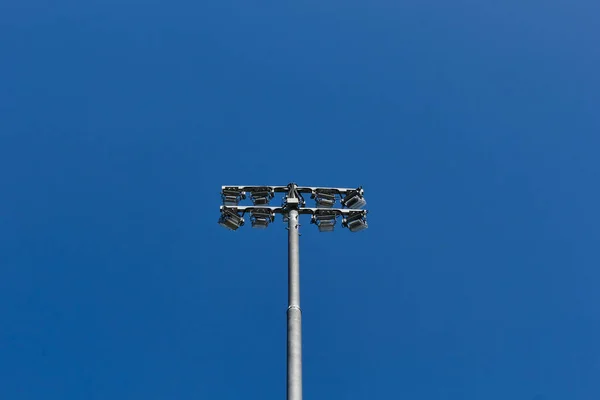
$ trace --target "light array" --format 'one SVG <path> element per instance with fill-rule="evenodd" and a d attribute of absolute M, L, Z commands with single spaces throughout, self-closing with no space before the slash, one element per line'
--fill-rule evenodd
<path fill-rule="evenodd" d="M 244 224 L 244 216 L 247 211 L 250 215 L 250 220 L 253 228 L 266 229 L 275 218 L 275 214 L 281 214 L 285 217 L 291 207 L 296 208 L 299 214 L 311 215 L 311 223 L 316 225 L 320 232 L 330 232 L 334 230 L 338 217 L 342 218 L 342 227 L 346 227 L 352 232 L 356 232 L 366 229 L 368 225 L 366 219 L 367 210 L 362 209 L 366 204 L 362 187 L 354 189 L 337 188 L 301 187 L 291 184 L 286 186 L 223 186 L 221 194 L 223 202 L 219 224 L 231 230 L 236 230 Z M 281 207 L 275 207 L 268 205 L 276 193 L 286 193 L 283 197 L 283 203 Z M 305 207 L 304 194 L 309 194 L 315 202 L 315 208 Z M 246 194 L 248 194 L 253 205 L 249 206 L 240 205 L 241 201 L 246 199 Z M 339 200 L 340 208 L 335 207 Z"/>

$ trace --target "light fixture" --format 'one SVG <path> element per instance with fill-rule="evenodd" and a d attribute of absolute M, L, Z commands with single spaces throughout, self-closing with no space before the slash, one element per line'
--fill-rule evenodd
<path fill-rule="evenodd" d="M 360 211 L 362 212 L 351 213 L 348 217 L 343 220 L 343 226 L 347 227 L 351 232 L 356 232 L 369 228 L 366 219 L 366 211 Z"/>
<path fill-rule="evenodd" d="M 224 187 L 221 194 L 223 205 L 228 206 L 237 206 L 241 200 L 246 198 L 245 192 L 237 188 L 231 187 Z"/>
<path fill-rule="evenodd" d="M 271 210 L 267 209 L 255 209 L 251 211 L 251 218 L 252 228 L 263 229 L 267 228 L 270 223 L 274 221 L 274 214 Z"/>
<path fill-rule="evenodd" d="M 336 201 L 336 196 L 334 192 L 329 191 L 321 189 L 318 189 L 312 193 L 311 197 L 314 198 L 317 206 L 318 207 L 330 208 L 334 206 Z"/>
<path fill-rule="evenodd" d="M 363 189 L 359 187 L 358 189 L 348 192 L 347 194 L 341 202 L 343 206 L 352 209 L 357 209 L 365 206 L 366 202 L 363 196 Z"/>
<path fill-rule="evenodd" d="M 366 205 L 362 188 L 306 186 L 299 186 L 292 182 L 288 185 L 272 186 L 263 185 L 257 186 L 222 186 L 223 206 L 220 207 L 221 213 L 219 224 L 231 230 L 236 230 L 244 224 L 244 218 L 247 212 L 254 228 L 267 228 L 274 220 L 275 215 L 282 215 L 287 227 L 288 261 L 287 353 L 287 398 L 297 400 L 302 398 L 302 315 L 300 301 L 300 256 L 299 243 L 301 219 L 310 215 L 312 224 L 316 224 L 320 232 L 330 232 L 334 230 L 338 216 L 342 221 L 342 227 L 347 227 L 350 232 L 357 232 L 367 228 L 366 216 L 368 211 L 360 208 Z M 267 205 L 276 193 L 283 194 L 281 207 Z M 310 196 L 316 200 L 316 208 L 306 207 L 303 195 Z M 237 259 L 244 256 L 227 242 L 231 252 L 225 255 Z M 254 206 L 237 205 L 247 193 L 251 199 Z M 259 247 L 271 249 L 267 242 Z M 360 251 L 355 243 L 351 251 Z M 336 246 L 333 242 L 328 246 Z M 291 168 L 291 163 L 286 168 Z"/>
<path fill-rule="evenodd" d="M 223 209 L 221 212 L 221 216 L 219 219 L 218 223 L 225 228 L 235 231 L 241 226 L 244 225 L 244 220 L 236 211 L 229 209 Z"/>
<path fill-rule="evenodd" d="M 311 223 L 316 224 L 320 232 L 333 232 L 336 222 L 336 218 L 337 216 L 335 212 L 323 210 L 317 210 L 313 215 L 311 219 Z"/>
<path fill-rule="evenodd" d="M 250 196 L 252 201 L 254 205 L 268 205 L 270 200 L 275 196 L 272 189 L 268 187 L 259 187 L 254 189 L 250 192 Z"/>

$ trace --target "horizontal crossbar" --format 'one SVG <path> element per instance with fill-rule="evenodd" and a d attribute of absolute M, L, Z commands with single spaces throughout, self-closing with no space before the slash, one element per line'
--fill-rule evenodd
<path fill-rule="evenodd" d="M 289 192 L 289 186 L 265 186 L 255 185 L 249 186 L 227 185 L 222 186 L 222 190 L 226 189 L 236 189 L 240 191 L 249 192 L 253 191 L 253 190 L 266 188 L 274 192 L 279 193 L 285 193 Z M 304 187 L 298 186 L 294 189 L 301 193 L 311 193 L 322 190 L 339 194 L 344 195 L 350 192 L 357 190 L 357 188 L 341 188 L 319 187 Z"/>
<path fill-rule="evenodd" d="M 357 214 L 367 214 L 368 210 L 354 209 L 326 208 L 314 208 L 302 207 L 297 209 L 299 214 L 310 215 L 314 215 L 320 212 L 327 214 L 335 213 L 335 214 L 343 216 Z M 284 207 L 262 206 L 220 206 L 220 210 L 231 210 L 236 212 L 240 212 L 243 214 L 247 212 L 251 212 L 254 210 L 268 210 L 275 214 L 287 214 L 289 210 Z"/>

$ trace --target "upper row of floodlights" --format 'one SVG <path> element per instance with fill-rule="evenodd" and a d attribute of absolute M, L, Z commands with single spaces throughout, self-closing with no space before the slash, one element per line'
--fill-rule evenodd
<path fill-rule="evenodd" d="M 302 189 L 297 191 L 303 207 L 305 203 L 301 193 L 310 191 L 310 197 L 315 200 L 317 208 L 334 208 L 339 197 L 340 204 L 343 208 L 356 209 L 363 208 L 366 204 L 362 187 L 354 189 L 318 188 Z M 237 207 L 241 201 L 246 199 L 248 194 L 254 206 L 267 206 L 274 197 L 275 191 L 273 187 L 252 187 L 248 188 L 238 187 L 223 187 L 221 195 L 224 206 Z"/>

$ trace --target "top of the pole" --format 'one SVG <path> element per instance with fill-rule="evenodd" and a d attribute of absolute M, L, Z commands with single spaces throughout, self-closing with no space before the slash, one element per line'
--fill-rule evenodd
<path fill-rule="evenodd" d="M 298 189 L 298 187 L 296 183 L 291 182 L 291 183 L 288 184 L 288 190 L 287 197 L 290 198 L 294 198 L 298 197 L 297 187 Z"/>
<path fill-rule="evenodd" d="M 244 222 L 243 218 L 245 213 L 249 213 L 253 228 L 264 228 L 274 221 L 275 214 L 282 214 L 285 222 L 292 211 L 298 214 L 311 214 L 311 223 L 316 224 L 321 232 L 328 232 L 332 231 L 338 217 L 342 217 L 342 227 L 346 227 L 354 233 L 367 228 L 366 215 L 368 211 L 364 209 L 366 203 L 362 186 L 353 189 L 347 188 L 299 186 L 293 181 L 284 186 L 223 186 L 221 194 L 222 200 L 220 224 L 228 229 L 237 230 Z M 276 193 L 282 194 L 282 204 L 279 208 L 268 205 Z M 308 195 L 314 200 L 316 207 L 307 209 L 304 195 Z M 248 197 L 254 205 L 247 207 L 239 204 Z M 336 207 L 338 201 L 341 207 Z"/>
<path fill-rule="evenodd" d="M 301 205 L 302 207 L 305 203 L 302 195 L 298 192 L 297 188 L 298 188 L 296 184 L 292 182 L 288 184 L 288 191 L 284 199 L 283 207 L 286 214 L 289 214 L 289 211 L 294 210 L 298 210 Z"/>

